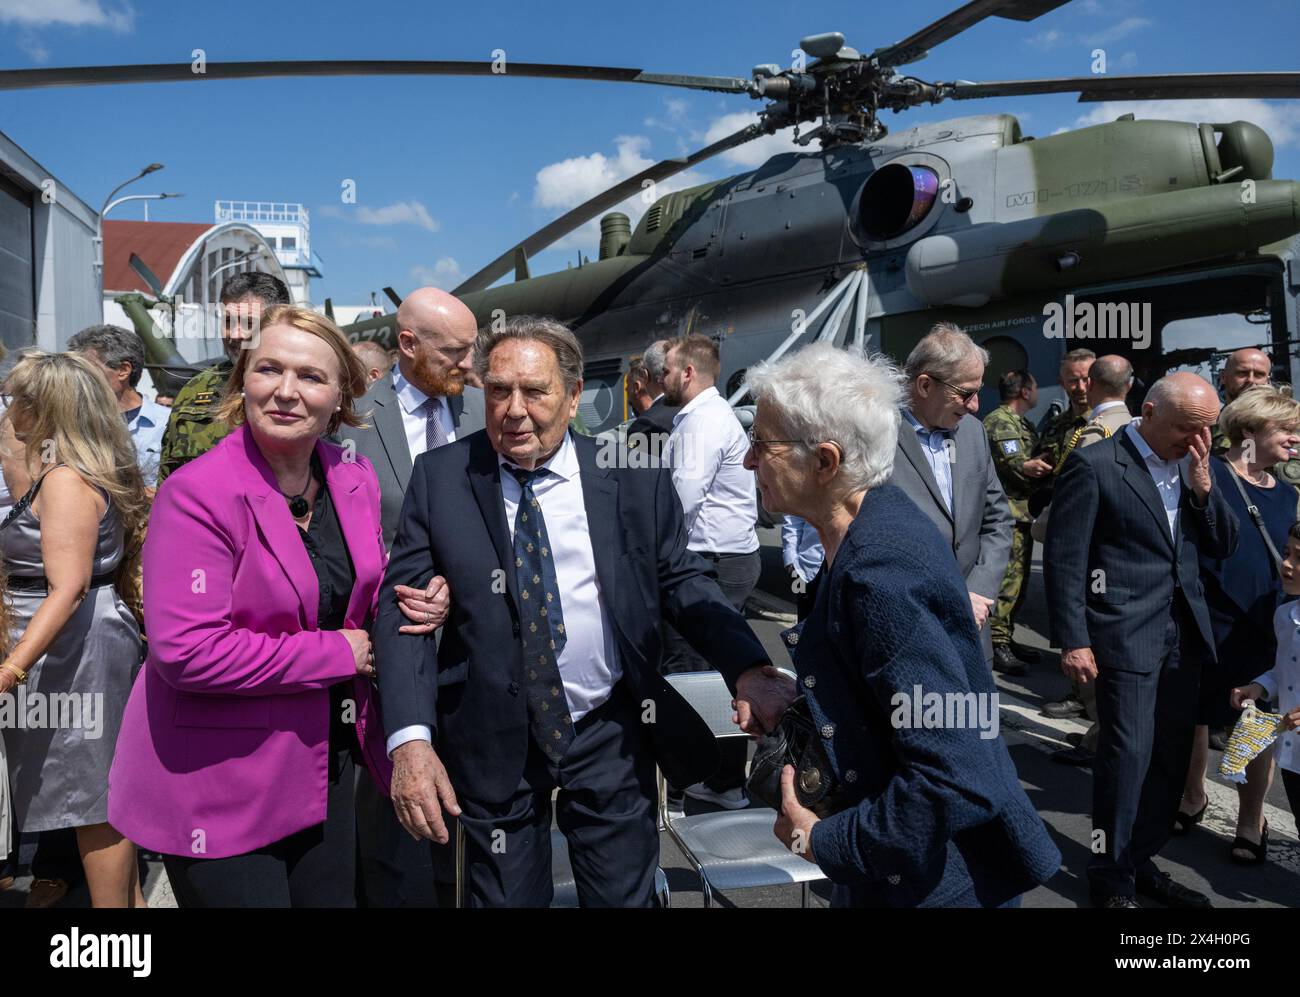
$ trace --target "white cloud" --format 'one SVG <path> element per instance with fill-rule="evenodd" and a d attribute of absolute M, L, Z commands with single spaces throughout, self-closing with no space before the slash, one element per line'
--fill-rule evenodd
<path fill-rule="evenodd" d="M 1025 40 L 1029 46 L 1043 50 L 1049 50 L 1058 46 L 1065 38 L 1064 33 L 1054 28 L 1034 35 Z"/>
<path fill-rule="evenodd" d="M 412 224 L 431 232 L 439 231 L 439 223 L 430 216 L 426 207 L 420 201 L 402 201 L 378 208 L 372 208 L 365 206 L 356 206 L 356 220 L 362 224 L 373 225 L 387 225 Z"/>
<path fill-rule="evenodd" d="M 1127 70 L 1134 70 L 1138 65 L 1138 57 L 1135 51 L 1127 51 L 1119 55 L 1121 56 L 1112 63 L 1112 68 Z"/>
<path fill-rule="evenodd" d="M 769 135 L 765 135 L 720 154 L 719 161 L 748 169 L 756 168 L 775 155 L 793 151 L 807 151 L 815 146 L 803 147 L 795 145 L 793 139 L 794 127 L 788 127 Z M 733 112 L 714 119 L 707 128 L 701 144 L 708 145 L 720 140 L 759 120 L 757 112 Z M 805 123 L 805 131 L 814 127 L 814 123 Z"/>
<path fill-rule="evenodd" d="M 48 49 L 33 33 L 24 32 L 19 35 L 18 45 L 35 63 L 40 64 L 47 62 L 51 56 Z"/>
<path fill-rule="evenodd" d="M 1113 25 L 1085 36 L 1084 41 L 1090 45 L 1104 45 L 1118 41 L 1154 23 L 1151 19 L 1139 17 L 1127 17 Z"/>
<path fill-rule="evenodd" d="M 1076 120 L 1073 127 L 1081 127 L 1113 121 L 1122 114 L 1133 113 L 1137 118 L 1197 122 L 1225 122 L 1244 120 L 1256 124 L 1267 133 L 1277 148 L 1300 145 L 1300 107 L 1290 102 L 1253 99 L 1222 99 L 1104 102 L 1094 106 Z"/>
<path fill-rule="evenodd" d="M 412 268 L 411 275 L 422 286 L 431 286 L 446 290 L 450 290 L 457 286 L 464 280 L 465 276 L 458 261 L 451 257 L 444 257 L 436 261 L 433 267 L 417 265 Z"/>
<path fill-rule="evenodd" d="M 597 152 L 551 164 L 537 171 L 533 202 L 553 216 L 573 208 L 622 181 L 652 166 L 656 161 L 643 154 L 649 145 L 648 137 L 623 135 L 615 139 L 617 154 L 611 157 Z M 551 249 L 581 248 L 593 257 L 600 238 L 599 219 L 594 219 L 553 243 Z M 696 171 L 686 171 L 656 184 L 652 192 L 655 197 L 705 182 L 707 178 Z M 653 199 L 645 200 L 641 194 L 635 194 L 610 210 L 626 213 L 634 227 Z"/>
<path fill-rule="evenodd" d="M 131 31 L 135 15 L 134 10 L 126 3 L 114 7 L 97 0 L 0 0 L 0 23 L 17 24 L 31 27 L 60 26 L 105 28 L 120 32 Z"/>

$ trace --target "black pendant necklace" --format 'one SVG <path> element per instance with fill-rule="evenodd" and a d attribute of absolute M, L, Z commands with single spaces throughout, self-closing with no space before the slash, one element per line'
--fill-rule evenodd
<path fill-rule="evenodd" d="M 310 507 L 305 496 L 315 478 L 314 468 L 309 468 L 309 477 L 301 492 L 293 496 L 285 495 L 292 517 L 300 520 L 308 514 Z"/>

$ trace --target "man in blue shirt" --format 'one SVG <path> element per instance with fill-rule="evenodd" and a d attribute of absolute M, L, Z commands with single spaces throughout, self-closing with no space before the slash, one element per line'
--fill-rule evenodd
<path fill-rule="evenodd" d="M 70 339 L 67 350 L 82 353 L 102 367 L 136 448 L 138 465 L 146 487 L 152 493 L 157 481 L 161 443 L 170 412 L 168 408 L 142 396 L 136 388 L 144 371 L 145 356 L 142 342 L 135 333 L 114 325 L 95 325 L 82 330 Z"/>

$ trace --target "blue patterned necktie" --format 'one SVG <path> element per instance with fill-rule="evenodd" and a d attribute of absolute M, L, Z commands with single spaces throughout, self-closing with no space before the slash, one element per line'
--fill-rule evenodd
<path fill-rule="evenodd" d="M 533 481 L 549 473 L 546 469 L 528 470 L 510 467 L 509 472 L 520 482 L 521 494 L 516 515 L 514 535 L 515 566 L 520 599 L 521 629 L 530 729 L 534 739 L 552 761 L 559 762 L 575 737 L 558 665 L 558 658 L 567 641 L 553 552 L 550 546 L 542 510 L 533 490 Z"/>

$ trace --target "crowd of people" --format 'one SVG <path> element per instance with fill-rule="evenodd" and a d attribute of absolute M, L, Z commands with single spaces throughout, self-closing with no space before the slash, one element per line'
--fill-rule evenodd
<path fill-rule="evenodd" d="M 1093 824 L 1102 833 L 1087 870 L 1096 906 L 1135 906 L 1137 893 L 1185 907 L 1210 903 L 1151 862 L 1168 837 L 1202 820 L 1209 741 L 1250 700 L 1287 714 L 1276 758 L 1294 810 L 1300 804 L 1292 643 L 1300 629 L 1300 529 L 1288 465 L 1300 443 L 1300 405 L 1258 376 L 1259 351 L 1235 353 L 1223 378 L 1227 407 L 1199 376 L 1175 373 L 1153 384 L 1136 419 L 1124 400 L 1134 378 L 1125 358 L 1070 351 L 1060 369 L 1068 404 L 1040 434 L 1026 416 L 1039 405 L 1033 375 L 1016 369 L 999 378 L 1000 407 L 977 419 L 988 355 L 956 325 L 938 324 L 900 365 L 815 344 L 748 370 L 755 419 L 747 433 L 719 389 L 719 345 L 700 334 L 655 342 L 631 363 L 625 383 L 636 417 L 617 440 L 580 433 L 583 351 L 572 331 L 550 318 L 523 316 L 482 328 L 458 298 L 428 287 L 399 305 L 395 357 L 372 342 L 352 344 L 328 318 L 294 304 L 275 277 L 244 272 L 223 286 L 225 357 L 160 406 L 138 392 L 145 357 L 133 333 L 105 325 L 81 331 L 61 354 L 26 351 L 1 371 L 0 457 L 12 507 L 0 526 L 5 582 L 0 701 L 16 704 L 1 727 L 0 843 L 39 834 L 29 905 L 51 905 L 83 874 L 95 906 L 143 906 L 137 848 L 160 856 L 179 906 L 545 906 L 552 900 L 551 824 L 564 834 L 583 906 L 652 906 L 659 853 L 657 769 L 676 808 L 686 796 L 732 810 L 747 807 L 747 738 L 715 740 L 664 676 L 716 670 L 732 690 L 735 725 L 770 744 L 793 722 L 806 722 L 816 742 L 784 768 L 774 835 L 830 879 L 836 906 L 1010 906 L 1058 872 L 1062 857 L 1022 787 L 1004 740 L 970 719 L 910 724 L 899 695 L 997 705 L 996 671 L 1014 678 L 1039 659 L 1014 633 L 1040 538 L 1052 640 L 1072 689 L 1047 712 L 1094 721 L 1067 761 L 1094 768 Z M 759 508 L 778 518 L 799 623 L 784 635 L 791 661 L 774 661 L 742 615 L 760 576 Z M 1257 864 L 1268 856 L 1263 804 L 1275 761 L 1267 751 L 1247 768 L 1232 859 Z M 651 461 L 609 458 L 642 449 Z"/>

